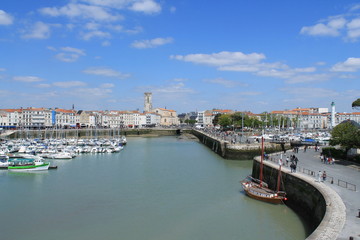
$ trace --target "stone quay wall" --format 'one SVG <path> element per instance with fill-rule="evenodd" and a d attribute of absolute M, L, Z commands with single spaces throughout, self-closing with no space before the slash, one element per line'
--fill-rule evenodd
<path fill-rule="evenodd" d="M 310 235 L 305 239 L 310 240 L 336 240 L 344 226 L 346 217 L 345 206 L 339 195 L 329 187 L 321 183 L 315 182 L 315 178 L 298 173 L 292 173 L 287 169 L 282 169 L 282 185 L 281 190 L 286 191 L 288 199 L 285 204 L 295 211 L 304 221 L 307 226 Z M 197 137 L 199 141 L 224 158 L 236 160 L 245 160 L 254 159 L 252 173 L 253 178 L 259 178 L 260 166 L 261 144 L 256 144 L 254 146 L 243 144 L 243 146 L 233 145 L 199 131 L 193 129 L 192 134 Z M 264 181 L 269 184 L 270 189 L 276 189 L 278 173 L 278 164 L 268 161 L 264 161 L 263 170 Z M 269 154 L 273 152 L 280 152 L 284 150 L 280 144 L 265 144 L 265 152 Z M 285 145 L 285 150 L 292 147 L 289 145 Z"/>
<path fill-rule="evenodd" d="M 37 130 L 17 130 L 6 136 L 6 138 L 14 139 L 23 138 L 37 138 L 41 139 L 58 138 L 110 138 L 124 136 L 170 136 L 177 135 L 181 133 L 181 131 L 177 129 L 103 129 L 89 128 L 87 129 L 59 129 Z"/>
<path fill-rule="evenodd" d="M 239 160 L 248 160 L 252 159 L 257 156 L 261 155 L 261 144 L 256 143 L 254 144 L 232 144 L 226 141 L 224 141 L 201 131 L 196 130 L 192 130 L 192 134 L 197 137 L 199 141 L 208 147 L 213 151 L 221 156 L 226 159 Z M 290 144 L 284 144 L 283 148 L 280 144 L 269 143 L 265 143 L 265 152 L 269 154 L 272 153 L 281 151 L 284 149 L 290 149 Z"/>
<path fill-rule="evenodd" d="M 306 239 L 308 240 L 337 239 L 345 223 L 346 216 L 344 203 L 337 193 L 323 183 L 316 182 L 314 178 L 297 173 L 292 173 L 285 169 L 282 172 L 282 177 L 281 182 L 283 186 L 279 189 L 286 191 L 288 200 L 284 203 L 302 217 L 309 228 L 310 234 Z M 279 166 L 275 163 L 267 161 L 264 161 L 263 170 L 263 179 L 268 184 L 270 189 L 276 189 L 278 170 Z M 259 178 L 260 168 L 260 157 L 254 158 L 252 176 L 255 178 Z"/>

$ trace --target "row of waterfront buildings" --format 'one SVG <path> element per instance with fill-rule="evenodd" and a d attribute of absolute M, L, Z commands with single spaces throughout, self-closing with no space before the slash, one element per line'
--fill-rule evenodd
<path fill-rule="evenodd" d="M 10 109 L 0 109 L 0 127 L 3 128 L 55 128 L 68 128 L 91 127 L 114 128 L 135 128 L 161 126 L 170 126 L 179 124 L 177 115 L 175 111 L 163 108 L 157 108 L 150 112 L 128 111 L 118 111 L 114 110 L 110 111 L 87 111 L 70 109 L 72 110 L 54 108 L 56 109 L 46 108 L 40 108 L 28 107 L 30 108 Z"/>
<path fill-rule="evenodd" d="M 175 110 L 163 108 L 152 108 L 152 93 L 144 93 L 144 111 L 120 111 L 116 110 L 96 111 L 88 111 L 71 109 L 47 108 L 36 108 L 32 107 L 15 109 L 0 109 L 0 128 L 6 129 L 37 128 L 77 128 L 81 127 L 122 128 L 137 128 L 161 126 L 177 126 L 189 120 L 193 120 L 198 126 L 205 127 L 213 127 L 216 115 L 223 114 L 234 114 L 236 111 L 216 109 L 209 110 L 177 115 Z M 302 129 L 329 129 L 346 120 L 351 120 L 360 123 L 360 112 L 346 113 L 335 113 L 335 103 L 332 103 L 330 113 L 328 108 L 297 108 L 292 110 L 274 111 L 270 113 L 255 114 L 250 112 L 241 112 L 241 114 L 263 122 L 265 127 L 291 128 Z M 278 118 L 281 117 L 282 121 L 278 123 L 278 126 L 271 126 L 272 118 Z"/>
<path fill-rule="evenodd" d="M 360 124 L 360 112 L 344 113 L 337 113 L 335 110 L 335 105 L 333 102 L 331 106 L 331 111 L 327 108 L 297 108 L 290 110 L 273 111 L 269 113 L 256 114 L 249 112 L 242 112 L 252 118 L 255 118 L 263 122 L 265 127 L 270 127 L 301 129 L 331 129 L 340 123 L 349 120 L 354 121 Z M 196 114 L 196 120 L 197 124 L 204 127 L 208 126 L 212 126 L 213 121 L 214 117 L 218 114 L 234 114 L 235 112 L 231 110 L 221 110 L 215 109 L 213 110 L 201 111 Z M 271 126 L 270 121 L 274 118 L 278 118 L 281 117 L 282 121 L 278 122 L 279 126 Z"/>
<path fill-rule="evenodd" d="M 158 108 L 154 109 L 150 112 L 128 111 L 83 111 L 61 109 L 38 108 L 28 107 L 30 108 L 10 109 L 0 109 L 0 128 L 54 128 L 92 127 L 115 128 L 138 128 L 160 126 L 177 126 L 187 119 L 195 120 L 196 125 L 207 127 L 213 126 L 213 121 L 216 115 L 221 114 L 232 114 L 236 111 L 228 110 L 222 110 L 216 109 L 177 115 L 176 111 L 163 108 Z M 325 108 L 298 108 L 291 110 L 275 111 L 265 114 L 256 114 L 249 112 L 244 112 L 245 115 L 265 122 L 264 125 L 268 126 L 271 118 L 280 116 L 287 120 L 279 123 L 279 128 L 290 127 L 301 129 L 329 129 L 346 120 L 352 120 L 360 124 L 360 112 L 346 113 L 337 113 L 333 114 Z"/>

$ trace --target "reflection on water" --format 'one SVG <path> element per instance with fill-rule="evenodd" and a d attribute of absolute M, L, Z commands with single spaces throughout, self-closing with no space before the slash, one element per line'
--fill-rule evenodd
<path fill-rule="evenodd" d="M 2 229 L 2 239 L 85 239 L 121 239 L 130 240 L 153 239 L 160 240 L 207 239 L 305 239 L 305 231 L 299 218 L 285 206 L 268 204 L 251 199 L 243 194 L 239 181 L 251 172 L 252 161 L 236 161 L 224 160 L 199 143 L 170 137 L 160 138 L 128 138 L 128 144 L 122 152 L 114 154 L 81 155 L 71 161 L 55 160 L 51 163 L 59 166 L 57 170 L 50 170 L 44 173 L 10 173 L 0 170 L 0 189 L 2 193 L 0 208 L 1 214 L 0 223 L 3 227 L 10 222 L 22 227 L 22 231 L 14 231 L 9 228 Z"/>

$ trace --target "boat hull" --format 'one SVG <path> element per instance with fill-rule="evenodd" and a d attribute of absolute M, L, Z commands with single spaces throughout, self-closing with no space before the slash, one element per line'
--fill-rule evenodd
<path fill-rule="evenodd" d="M 37 165 L 31 165 L 13 166 L 8 166 L 8 170 L 11 171 L 22 172 L 37 171 L 41 171 L 48 170 L 50 165 L 50 163 L 43 163 L 45 164 Z"/>
<path fill-rule="evenodd" d="M 283 204 L 286 199 L 286 197 L 275 192 L 267 188 L 261 187 L 257 184 L 253 183 L 246 182 L 242 183 L 244 191 L 246 195 L 254 199 L 274 204 Z"/>

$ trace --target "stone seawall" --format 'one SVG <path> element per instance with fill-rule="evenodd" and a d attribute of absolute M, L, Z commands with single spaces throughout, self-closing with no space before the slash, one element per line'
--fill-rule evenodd
<path fill-rule="evenodd" d="M 199 141 L 208 147 L 213 151 L 221 156 L 226 159 L 239 160 L 248 160 L 252 159 L 257 156 L 261 155 L 261 144 L 231 144 L 227 142 L 220 139 L 217 139 L 203 132 L 195 130 L 192 130 L 192 134 L 197 137 Z M 265 143 L 265 152 L 268 153 L 278 152 L 283 150 L 283 147 L 279 144 Z M 288 144 L 284 146 L 285 149 L 289 149 L 290 145 Z"/>
<path fill-rule="evenodd" d="M 315 178 L 298 173 L 292 173 L 287 169 L 282 169 L 282 183 L 283 187 L 281 189 L 286 191 L 288 199 L 285 204 L 295 211 L 301 217 L 308 228 L 309 236 L 305 239 L 310 240 L 336 240 L 344 226 L 346 217 L 345 206 L 339 195 L 333 190 L 323 183 L 315 182 Z M 242 146 L 233 145 L 210 136 L 205 133 L 193 129 L 192 134 L 196 136 L 200 142 L 207 146 L 221 156 L 227 159 L 232 159 L 245 160 L 254 159 L 252 174 L 253 178 L 259 178 L 259 173 L 260 165 L 258 156 L 262 154 L 260 144 L 250 147 L 247 145 Z M 268 183 L 270 188 L 276 189 L 278 170 L 278 164 L 268 161 L 264 161 L 263 176 L 264 174 L 264 181 Z M 279 152 L 284 149 L 279 145 L 265 144 L 266 153 Z M 285 149 L 291 148 L 288 144 Z"/>
<path fill-rule="evenodd" d="M 227 143 L 223 141 L 216 139 L 210 136 L 199 131 L 193 130 L 191 133 L 199 139 L 199 141 L 208 147 L 213 151 L 223 157 L 226 158 L 226 147 Z"/>
<path fill-rule="evenodd" d="M 323 218 L 325 214 L 326 209 L 326 205 L 324 197 L 321 194 L 314 186 L 290 174 L 282 173 L 281 186 L 280 190 L 285 191 L 288 199 L 285 203 L 296 212 L 303 218 L 310 229 L 312 233 L 320 223 Z M 263 181 L 267 183 L 270 189 L 276 189 L 277 185 L 278 170 L 268 165 L 264 164 L 263 167 Z M 253 162 L 252 177 L 259 179 L 260 166 L 259 162 L 255 160 Z"/>
<path fill-rule="evenodd" d="M 288 199 L 285 203 L 296 212 L 300 216 L 304 219 L 311 233 L 307 238 L 308 240 L 321 239 L 337 239 L 345 223 L 346 214 L 345 213 L 345 206 L 339 195 L 333 190 L 322 183 L 316 182 L 314 178 L 297 173 L 291 173 L 286 169 L 282 171 L 282 190 L 286 191 Z M 264 161 L 263 174 L 265 183 L 268 183 L 271 189 L 276 189 L 278 170 L 278 165 L 272 162 Z M 260 167 L 259 156 L 254 160 L 253 165 L 252 176 L 255 178 L 259 178 Z"/>
<path fill-rule="evenodd" d="M 125 135 L 126 136 L 145 136 L 149 135 L 154 136 L 171 136 L 180 134 L 180 130 L 176 129 L 99 129 L 93 128 L 95 129 L 60 129 L 38 130 L 16 130 L 6 137 L 11 139 L 26 138 L 37 138 L 41 139 L 58 138 L 110 138 L 117 137 Z"/>

